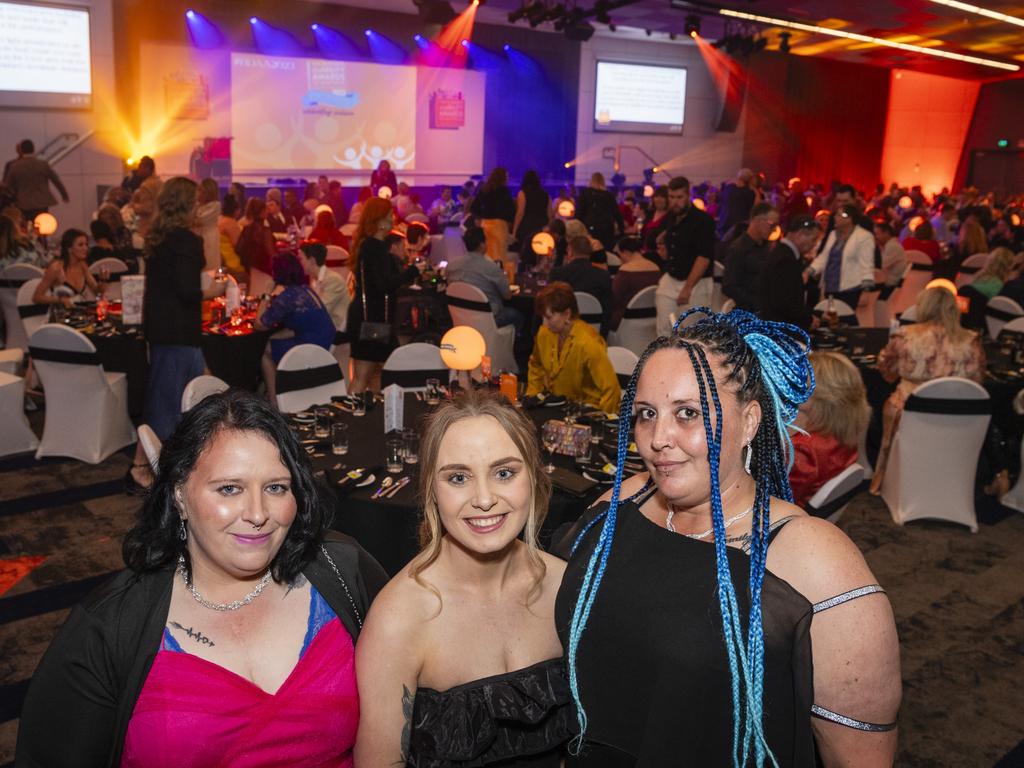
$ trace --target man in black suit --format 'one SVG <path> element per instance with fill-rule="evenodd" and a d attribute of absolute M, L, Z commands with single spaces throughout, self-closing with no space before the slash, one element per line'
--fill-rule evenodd
<path fill-rule="evenodd" d="M 818 320 L 805 302 L 805 255 L 813 250 L 821 233 L 821 228 L 810 215 L 797 215 L 790 220 L 785 237 L 781 239 L 764 263 L 760 278 L 761 316 L 767 320 L 787 322 L 811 331 L 818 326 Z"/>
<path fill-rule="evenodd" d="M 569 283 L 575 292 L 583 292 L 593 295 L 600 303 L 602 310 L 601 335 L 607 335 L 609 321 L 612 303 L 611 298 L 611 279 L 607 270 L 593 266 L 590 260 L 594 249 L 589 237 L 579 236 L 569 241 L 565 265 L 553 269 L 550 274 L 549 282 L 562 281 Z"/>

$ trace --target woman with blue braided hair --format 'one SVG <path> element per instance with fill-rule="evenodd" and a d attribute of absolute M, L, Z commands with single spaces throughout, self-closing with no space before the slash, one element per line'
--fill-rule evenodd
<path fill-rule="evenodd" d="M 788 427 L 814 387 L 806 334 L 794 326 L 763 321 L 744 311 L 717 316 L 703 308 L 686 313 L 671 336 L 658 338 L 644 353 L 623 396 L 614 488 L 555 547 L 570 560 L 556 603 L 556 622 L 564 647 L 581 732 L 571 744 L 567 766 L 814 766 L 816 750 L 825 765 L 890 766 L 896 749 L 895 719 L 901 697 L 898 642 L 891 607 L 856 547 L 840 530 L 792 505 L 787 475 L 791 449 Z M 622 481 L 622 463 L 629 442 L 629 423 L 647 472 Z"/>

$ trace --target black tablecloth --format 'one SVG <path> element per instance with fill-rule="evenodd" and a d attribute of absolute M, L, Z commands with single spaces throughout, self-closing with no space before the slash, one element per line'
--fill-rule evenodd
<path fill-rule="evenodd" d="M 370 499 L 388 473 L 384 469 L 385 448 L 383 406 L 378 404 L 360 418 L 340 409 L 332 408 L 335 420 L 349 424 L 349 454 L 338 456 L 331 455 L 328 438 L 321 441 L 312 457 L 314 468 L 323 471 L 331 487 L 338 490 L 338 483 L 350 469 L 370 467 L 376 477 L 374 482 L 364 487 L 353 488 L 347 483 L 340 491 L 331 528 L 352 536 L 379 561 L 388 573 L 394 575 L 419 551 L 417 532 L 421 517 L 421 506 L 418 500 L 419 465 L 404 465 L 403 472 L 392 477 L 411 476 L 414 480 L 390 498 Z M 573 521 L 607 489 L 608 485 L 598 485 L 579 498 L 555 489 L 539 537 L 545 546 L 553 531 L 564 523 Z M 432 409 L 412 394 L 406 394 L 403 425 L 422 433 L 422 420 Z M 553 418 L 561 418 L 562 408 L 541 409 L 526 411 L 538 426 Z M 555 455 L 555 466 L 576 470 L 572 457 Z"/>

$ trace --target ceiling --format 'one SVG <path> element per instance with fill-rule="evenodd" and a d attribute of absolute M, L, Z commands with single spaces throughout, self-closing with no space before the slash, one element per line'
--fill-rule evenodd
<path fill-rule="evenodd" d="M 702 15 L 701 34 L 712 41 L 725 34 L 726 19 L 716 12 L 719 7 L 822 26 L 927 47 L 939 47 L 949 51 L 1019 63 L 1024 71 L 1024 27 L 971 14 L 926 0 L 736 0 L 731 3 L 693 2 L 692 7 Z M 1021 75 L 967 63 L 952 62 L 926 55 L 849 40 L 791 30 L 790 43 L 792 55 L 819 55 L 878 66 L 910 69 L 966 78 L 997 79 Z M 670 7 L 669 0 L 641 0 L 610 13 L 619 30 L 613 33 L 605 26 L 591 20 L 599 34 L 645 35 L 649 29 L 653 39 L 665 39 L 670 33 L 682 37 L 688 11 Z M 519 7 L 522 0 L 485 0 L 477 15 L 477 22 L 507 24 L 507 13 Z M 340 4 L 411 13 L 416 13 L 412 0 L 332 0 Z M 974 0 L 985 8 L 1024 19 L 1024 0 Z M 778 48 L 780 28 L 754 25 L 768 40 L 769 51 Z M 580 8 L 592 8 L 594 0 L 578 0 Z M 452 0 L 456 12 L 464 9 L 464 0 Z M 538 30 L 551 30 L 550 23 L 541 25 Z M 528 27 L 524 19 L 518 26 Z"/>

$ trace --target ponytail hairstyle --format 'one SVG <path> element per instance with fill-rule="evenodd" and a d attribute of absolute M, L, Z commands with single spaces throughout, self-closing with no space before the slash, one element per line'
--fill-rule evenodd
<path fill-rule="evenodd" d="M 719 315 L 702 306 L 685 312 L 678 320 L 671 336 L 658 338 L 645 349 L 623 394 L 619 423 L 633 426 L 633 408 L 638 380 L 649 357 L 663 349 L 681 349 L 688 354 L 698 386 L 710 464 L 710 490 L 720 611 L 731 679 L 733 714 L 733 766 L 746 766 L 753 756 L 753 766 L 778 765 L 767 744 L 762 723 L 764 644 L 761 610 L 761 596 L 770 527 L 769 505 L 772 497 L 793 501 L 788 476 L 793 452 L 788 430 L 800 406 L 814 390 L 814 373 L 806 355 L 811 344 L 806 332 L 790 324 L 765 321 L 742 309 Z M 750 606 L 745 634 L 728 561 L 719 476 L 723 412 L 709 357 L 714 357 L 726 371 L 724 381 L 737 387 L 736 396 L 742 405 L 757 400 L 763 414 L 751 446 L 751 473 L 756 483 L 750 547 Z M 630 429 L 621 428 L 618 437 L 617 464 L 610 505 L 581 531 L 573 545 L 573 554 L 592 527 L 602 522 L 594 549 L 589 558 L 571 620 L 567 650 L 570 686 L 581 731 L 569 746 L 574 753 L 581 748 L 587 723 L 577 677 L 577 652 L 612 549 Z M 706 316 L 684 326 L 685 320 L 699 314 Z M 715 422 L 713 428 L 709 409 L 714 408 Z"/>

